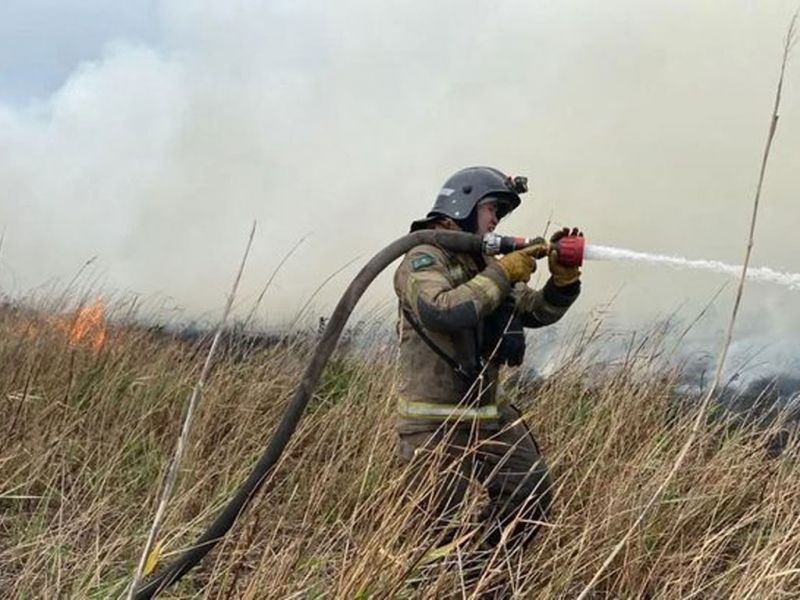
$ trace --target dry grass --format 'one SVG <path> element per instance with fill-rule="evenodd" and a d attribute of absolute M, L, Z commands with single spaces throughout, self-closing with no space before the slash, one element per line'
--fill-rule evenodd
<path fill-rule="evenodd" d="M 694 412 L 672 392 L 679 372 L 663 362 L 670 341 L 658 330 L 618 357 L 613 367 L 600 367 L 592 349 L 603 346 L 603 336 L 588 328 L 579 343 L 564 351 L 563 367 L 536 389 L 522 384 L 507 390 L 535 432 L 556 479 L 556 502 L 550 522 L 524 555 L 508 555 L 501 549 L 490 558 L 478 590 L 464 587 L 459 566 L 433 565 L 423 586 L 408 583 L 421 575 L 415 563 L 433 540 L 423 532 L 408 534 L 409 503 L 399 494 L 402 470 L 393 458 L 392 406 L 396 399 L 393 349 L 374 345 L 366 357 L 341 354 L 332 363 L 267 491 L 259 496 L 224 543 L 164 597 L 281 598 L 477 597 L 502 581 L 518 597 L 575 597 L 592 577 L 666 475 L 689 432 Z M 60 597 L 89 598 L 117 597 L 125 592 L 148 531 L 163 474 L 178 434 L 185 403 L 202 362 L 186 344 L 133 329 L 115 329 L 102 352 L 67 345 L 61 330 L 9 310 L 0 310 L 0 592 L 4 598 Z M 800 481 L 793 447 L 771 461 L 763 451 L 769 432 L 729 428 L 719 421 L 704 429 L 673 482 L 592 591 L 596 598 L 797 597 L 800 591 Z M 164 528 L 167 554 L 189 545 L 250 469 L 292 393 L 308 353 L 302 342 L 260 351 L 244 360 L 223 359 L 215 364 L 199 410 Z"/>

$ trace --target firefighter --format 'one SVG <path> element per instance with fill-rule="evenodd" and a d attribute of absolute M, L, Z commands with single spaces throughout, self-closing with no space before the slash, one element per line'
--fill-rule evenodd
<path fill-rule="evenodd" d="M 456 530 L 464 531 L 464 498 L 475 489 L 482 490 L 484 505 L 477 510 L 477 523 L 484 543 L 493 548 L 504 538 L 520 548 L 532 540 L 551 503 L 551 480 L 534 438 L 515 407 L 502 401 L 497 389 L 500 366 L 521 364 L 525 349 L 524 328 L 544 327 L 558 321 L 579 296 L 581 284 L 579 268 L 561 266 L 546 245 L 530 247 L 498 258 L 455 254 L 433 245 L 418 245 L 408 252 L 394 275 L 394 287 L 399 300 L 400 388 L 396 426 L 398 437 L 397 455 L 409 468 L 408 491 L 427 521 L 426 530 L 440 533 L 438 548 L 453 546 Z M 494 230 L 500 220 L 520 205 L 520 194 L 528 190 L 524 177 L 511 178 L 493 167 L 469 167 L 455 173 L 445 183 L 426 218 L 412 222 L 411 232 L 427 227 L 459 230 L 483 235 Z M 526 285 L 536 268 L 535 258 L 548 258 L 550 277 L 538 291 Z M 553 243 L 565 235 L 583 235 L 576 229 L 562 229 L 550 239 Z"/>

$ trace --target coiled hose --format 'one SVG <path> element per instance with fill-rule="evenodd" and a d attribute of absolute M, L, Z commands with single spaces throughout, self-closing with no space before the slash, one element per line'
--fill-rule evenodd
<path fill-rule="evenodd" d="M 376 277 L 395 260 L 419 244 L 431 244 L 457 253 L 480 254 L 482 250 L 482 240 L 480 236 L 467 233 L 442 230 L 425 230 L 412 233 L 398 239 L 379 252 L 367 263 L 353 280 L 338 303 L 285 412 L 265 450 L 248 477 L 241 485 L 234 496 L 199 539 L 172 563 L 159 570 L 134 591 L 135 600 L 149 599 L 176 582 L 201 560 L 224 536 L 257 492 L 278 460 L 293 434 L 307 404 L 318 384 L 322 373 L 357 302 Z"/>

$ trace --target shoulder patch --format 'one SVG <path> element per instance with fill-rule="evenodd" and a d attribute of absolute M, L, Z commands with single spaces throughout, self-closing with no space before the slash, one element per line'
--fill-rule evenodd
<path fill-rule="evenodd" d="M 414 272 L 418 271 L 429 266 L 433 265 L 435 261 L 432 255 L 426 253 L 419 256 L 415 258 L 411 261 L 411 267 Z"/>

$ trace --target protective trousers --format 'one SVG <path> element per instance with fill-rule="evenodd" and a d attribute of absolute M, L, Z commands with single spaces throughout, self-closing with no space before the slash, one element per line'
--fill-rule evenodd
<path fill-rule="evenodd" d="M 548 471 L 532 435 L 514 407 L 506 406 L 500 409 L 500 416 L 495 426 L 470 428 L 441 426 L 434 431 L 399 434 L 398 454 L 401 460 L 409 465 L 406 489 L 425 530 L 439 536 L 439 544 L 446 544 L 469 528 L 480 528 L 483 544 L 493 548 L 499 543 L 504 529 L 511 525 L 506 538 L 509 547 L 525 546 L 535 537 L 539 524 L 546 516 L 551 503 L 552 485 Z"/>

